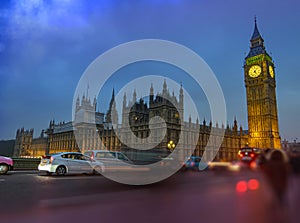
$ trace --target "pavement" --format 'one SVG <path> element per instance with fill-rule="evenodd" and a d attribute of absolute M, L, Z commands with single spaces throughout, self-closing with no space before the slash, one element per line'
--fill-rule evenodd
<path fill-rule="evenodd" d="M 34 172 L 25 174 L 29 177 L 33 177 L 43 184 L 49 183 L 48 187 L 53 195 L 48 194 L 37 201 L 33 207 L 20 209 L 16 213 L 12 210 L 3 215 L 0 222 L 7 223 L 54 223 L 70 222 L 75 223 L 90 221 L 108 223 L 120 222 L 125 223 L 176 222 L 235 223 L 298 223 L 300 219 L 300 213 L 298 209 L 300 205 L 300 175 L 291 175 L 285 201 L 282 205 L 277 202 L 270 188 L 263 175 L 259 172 L 228 173 L 210 172 L 203 173 L 191 172 L 179 173 L 164 181 L 156 184 L 145 186 L 124 186 L 112 183 L 103 177 L 93 178 L 78 176 L 72 176 L 63 178 L 36 176 Z M 66 184 L 73 185 L 82 185 L 73 193 L 65 191 L 66 196 L 55 196 L 54 187 L 59 187 Z M 101 189 L 82 193 L 82 189 L 93 190 L 86 182 L 93 180 Z M 253 179 L 259 185 L 251 189 L 249 182 Z M 239 187 L 245 182 L 249 184 L 247 188 Z M 34 190 L 39 190 L 37 185 Z"/>

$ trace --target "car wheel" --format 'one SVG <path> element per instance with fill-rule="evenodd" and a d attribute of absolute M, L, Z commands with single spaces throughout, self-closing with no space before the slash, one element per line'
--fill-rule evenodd
<path fill-rule="evenodd" d="M 103 172 L 102 168 L 100 166 L 96 166 L 93 170 L 93 175 L 100 174 L 104 173 Z"/>
<path fill-rule="evenodd" d="M 0 164 L 0 174 L 6 174 L 7 173 L 9 169 L 8 165 L 4 164 Z"/>
<path fill-rule="evenodd" d="M 59 166 L 58 168 L 57 166 L 56 173 L 58 176 L 62 176 L 66 174 L 66 168 L 63 166 Z"/>

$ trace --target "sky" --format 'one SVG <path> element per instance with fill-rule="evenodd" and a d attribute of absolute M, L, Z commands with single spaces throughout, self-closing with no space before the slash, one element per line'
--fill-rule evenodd
<path fill-rule="evenodd" d="M 256 16 L 259 30 L 265 41 L 266 48 L 274 60 L 277 85 L 277 101 L 281 139 L 293 140 L 300 139 L 300 103 L 299 99 L 300 91 L 299 85 L 300 81 L 299 64 L 300 40 L 300 3 L 296 0 L 254 0 L 250 1 L 238 0 L 150 0 L 146 1 L 112 0 L 87 1 L 81 0 L 51 0 L 47 1 L 37 0 L 1 0 L 0 5 L 0 78 L 0 139 L 13 139 L 18 128 L 34 128 L 37 136 L 42 129 L 47 128 L 51 119 L 58 121 L 70 121 L 72 117 L 72 103 L 77 84 L 86 69 L 99 55 L 120 44 L 139 39 L 161 39 L 176 42 L 189 48 L 201 56 L 214 72 L 222 88 L 226 103 L 228 124 L 232 125 L 234 117 L 243 128 L 247 130 L 247 114 L 243 67 L 244 59 L 249 50 L 250 40 L 254 27 L 254 16 Z M 183 84 L 193 95 L 199 94 L 200 117 L 200 122 L 208 117 L 207 102 L 200 89 L 196 90 L 190 81 L 176 69 L 158 65 L 152 66 L 147 64 L 124 68 L 123 72 L 119 71 L 103 87 L 101 97 L 98 97 L 98 109 L 102 112 L 106 112 L 113 87 L 118 92 L 123 85 L 145 69 L 150 69 Z"/>

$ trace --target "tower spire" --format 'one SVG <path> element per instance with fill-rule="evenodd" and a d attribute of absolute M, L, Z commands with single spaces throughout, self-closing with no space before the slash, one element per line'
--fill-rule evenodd
<path fill-rule="evenodd" d="M 149 104 L 153 104 L 154 100 L 154 92 L 153 83 L 151 83 L 150 92 L 150 99 Z"/>
<path fill-rule="evenodd" d="M 166 79 L 164 79 L 163 88 L 163 93 L 162 91 L 164 97 L 165 96 L 167 95 L 167 88 Z"/>
<path fill-rule="evenodd" d="M 133 104 L 136 103 L 137 97 L 136 90 L 134 88 L 133 97 Z"/>
<path fill-rule="evenodd" d="M 114 88 L 113 87 L 112 96 L 112 100 L 114 100 L 115 96 Z"/>
<path fill-rule="evenodd" d="M 114 88 L 113 88 L 111 100 L 109 106 L 109 108 L 106 114 L 106 122 L 111 123 L 112 123 L 113 120 L 117 122 L 114 123 L 118 123 L 117 120 L 118 120 L 117 117 L 118 116 L 117 113 L 115 101 L 115 97 Z"/>
<path fill-rule="evenodd" d="M 262 40 L 262 38 L 258 29 L 257 24 L 257 20 L 255 15 L 254 22 L 255 22 L 253 36 L 252 34 L 251 41 L 254 40 L 261 38 Z"/>
<path fill-rule="evenodd" d="M 115 100 L 115 96 L 114 89 L 113 87 L 112 95 L 110 103 L 110 106 L 109 104 L 110 108 L 108 109 L 112 109 L 113 104 L 114 106 Z"/>
<path fill-rule="evenodd" d="M 252 36 L 250 40 L 251 43 L 250 50 L 246 58 L 246 59 L 250 57 L 256 56 L 262 54 L 267 54 L 266 50 L 264 46 L 264 40 L 261 35 L 258 29 L 256 16 L 255 15 L 254 22 L 254 30 Z"/>

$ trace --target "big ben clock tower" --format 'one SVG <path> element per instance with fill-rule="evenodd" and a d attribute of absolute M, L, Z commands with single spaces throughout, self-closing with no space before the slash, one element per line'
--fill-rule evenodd
<path fill-rule="evenodd" d="M 278 126 L 277 102 L 276 99 L 276 78 L 274 62 L 264 47 L 264 41 L 258 30 L 256 20 L 255 18 L 255 25 L 253 34 L 250 41 L 251 42 L 250 51 L 245 59 L 244 68 L 244 77 L 246 90 L 248 117 L 248 129 L 249 137 L 248 142 L 249 146 L 261 148 L 281 148 L 281 143 Z"/>

